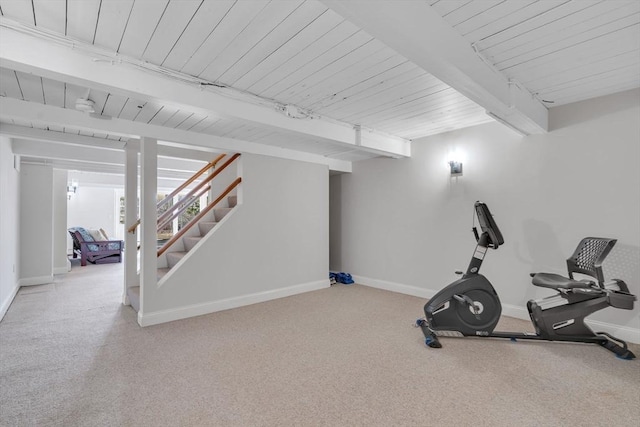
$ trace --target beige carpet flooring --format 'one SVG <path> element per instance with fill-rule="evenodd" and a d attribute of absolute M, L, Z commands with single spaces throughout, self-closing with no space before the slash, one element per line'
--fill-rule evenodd
<path fill-rule="evenodd" d="M 121 305 L 122 264 L 78 266 L 52 284 L 21 289 L 0 326 L 0 426 L 561 426 L 640 426 L 640 361 L 622 361 L 596 345 L 443 338 L 444 349 L 426 349 L 420 330 L 411 326 L 421 314 L 425 300 L 357 285 L 336 285 L 332 288 L 177 322 L 140 329 L 134 311 Z M 501 327 L 530 331 L 528 322 L 504 318 Z"/>

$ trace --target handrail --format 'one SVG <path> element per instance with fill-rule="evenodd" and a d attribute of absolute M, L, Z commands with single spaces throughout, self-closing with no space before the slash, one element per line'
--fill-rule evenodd
<path fill-rule="evenodd" d="M 209 162 L 202 168 L 172 192 L 163 199 L 157 203 L 157 209 L 159 209 L 171 200 L 178 194 L 194 181 L 208 170 L 216 165 L 221 159 L 225 157 L 225 154 L 220 154 L 217 158 L 210 162 Z"/>
<path fill-rule="evenodd" d="M 139 218 L 134 224 L 127 229 L 127 232 L 132 233 L 134 233 L 138 225 L 140 225 L 141 221 Z"/>
<path fill-rule="evenodd" d="M 217 203 L 218 203 L 232 191 L 237 185 L 241 183 L 242 179 L 243 178 L 239 177 L 230 184 L 216 200 L 211 203 L 195 217 L 180 230 L 167 242 L 158 250 L 157 255 L 158 257 L 162 255 L 168 248 L 185 234 L 191 227 L 199 222 L 202 218 L 207 213 L 214 208 Z"/>
<path fill-rule="evenodd" d="M 211 174 L 203 180 L 190 191 L 184 198 L 189 198 L 193 196 L 196 192 L 200 190 L 200 188 L 206 185 L 229 166 L 229 165 L 242 154 L 237 153 L 232 156 L 223 164 L 218 168 Z"/>
<path fill-rule="evenodd" d="M 216 176 L 226 169 L 227 166 L 240 156 L 240 153 L 236 153 L 231 157 L 221 166 L 217 169 L 213 173 L 203 180 L 198 184 L 184 196 L 183 200 L 191 200 L 195 194 L 201 191 L 202 187 L 209 184 Z M 171 212 L 175 211 L 172 209 L 170 209 L 165 212 L 158 218 L 158 222 L 164 221 L 170 214 Z"/>
<path fill-rule="evenodd" d="M 205 193 L 211 189 L 211 185 L 209 185 L 204 188 L 197 194 L 188 199 L 184 198 L 184 204 L 182 201 L 177 205 L 172 206 L 175 208 L 182 205 L 179 209 L 175 210 L 169 210 L 163 214 L 164 217 L 168 213 L 174 212 L 172 216 L 168 219 L 164 218 L 159 218 L 158 221 L 157 230 L 161 230 L 165 226 L 179 216 L 199 198 Z"/>
<path fill-rule="evenodd" d="M 157 210 L 174 197 L 181 191 L 189 185 L 205 172 L 212 167 L 214 167 L 227 155 L 221 154 L 214 160 L 208 163 L 169 195 L 159 202 L 157 204 Z M 192 196 L 194 192 L 213 179 L 241 154 L 236 153 L 219 168 L 215 170 L 213 174 L 210 175 L 187 194 L 187 198 Z M 141 219 L 138 219 L 134 224 L 127 228 L 127 233 L 135 233 L 136 229 L 141 224 Z"/>

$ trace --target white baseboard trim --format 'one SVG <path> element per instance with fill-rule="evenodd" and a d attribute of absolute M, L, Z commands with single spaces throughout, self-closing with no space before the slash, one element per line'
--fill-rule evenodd
<path fill-rule="evenodd" d="M 631 343 L 640 344 L 640 329 L 627 326 L 616 325 L 610 323 L 586 319 L 585 322 L 590 328 L 596 332 L 607 332 L 615 337 Z"/>
<path fill-rule="evenodd" d="M 4 302 L 3 300 L 0 306 L 0 321 L 3 319 L 13 301 L 19 290 L 20 286 L 16 284 L 11 292 Z"/>
<path fill-rule="evenodd" d="M 502 304 L 502 315 L 525 320 L 530 320 L 529 314 L 526 308 L 509 304 Z"/>
<path fill-rule="evenodd" d="M 54 268 L 53 273 L 55 275 L 64 274 L 68 273 L 69 270 L 68 270 L 67 266 L 63 267 Z"/>
<path fill-rule="evenodd" d="M 430 298 L 438 291 L 434 291 L 409 285 L 402 284 L 355 275 L 353 275 L 354 282 L 358 284 L 384 290 L 405 294 L 422 298 Z"/>
<path fill-rule="evenodd" d="M 437 291 L 415 287 L 415 286 L 401 284 L 359 276 L 353 275 L 353 278 L 356 283 L 366 286 L 428 299 L 432 297 Z M 603 331 L 623 340 L 632 343 L 640 344 L 640 329 L 627 326 L 619 325 L 587 319 L 586 322 L 595 332 Z M 502 304 L 502 315 L 525 320 L 530 320 L 527 308 L 508 304 Z"/>
<path fill-rule="evenodd" d="M 144 327 L 212 313 L 276 299 L 330 287 L 329 279 L 326 279 L 288 287 L 236 297 L 220 300 L 180 307 L 172 309 L 146 313 L 138 312 L 138 321 L 139 325 Z"/>
<path fill-rule="evenodd" d="M 19 286 L 29 286 L 46 284 L 51 283 L 54 281 L 53 275 L 49 275 L 51 276 L 45 276 L 26 278 L 19 279 L 19 283 L 18 281 Z"/>

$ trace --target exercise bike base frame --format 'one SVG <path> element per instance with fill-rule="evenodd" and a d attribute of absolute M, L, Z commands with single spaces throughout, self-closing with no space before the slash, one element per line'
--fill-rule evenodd
<path fill-rule="evenodd" d="M 636 358 L 635 354 L 626 347 L 626 342 L 614 337 L 617 342 L 623 343 L 623 347 L 617 344 L 612 340 L 604 337 L 595 336 L 591 338 L 580 336 L 566 336 L 556 339 L 552 339 L 544 338 L 533 333 L 519 332 L 505 332 L 495 331 L 488 335 L 465 335 L 457 331 L 443 331 L 431 330 L 424 319 L 418 319 L 417 324 L 421 329 L 425 338 L 425 344 L 430 347 L 435 348 L 441 348 L 442 346 L 438 339 L 442 337 L 454 337 L 456 332 L 458 337 L 509 339 L 515 341 L 520 339 L 536 341 L 561 342 L 570 342 L 592 344 L 597 344 L 614 353 L 618 357 L 625 360 L 631 360 Z"/>

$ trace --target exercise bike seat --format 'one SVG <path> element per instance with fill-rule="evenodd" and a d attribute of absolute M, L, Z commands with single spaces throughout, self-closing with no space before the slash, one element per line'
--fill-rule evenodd
<path fill-rule="evenodd" d="M 554 289 L 556 290 L 563 289 L 586 288 L 591 288 L 595 286 L 595 282 L 588 280 L 574 280 L 557 274 L 547 273 L 536 273 L 533 277 L 532 284 L 536 286 Z"/>
<path fill-rule="evenodd" d="M 558 274 L 546 273 L 540 273 L 532 274 L 532 283 L 536 286 L 549 288 L 557 290 L 564 289 L 566 290 L 571 289 L 604 288 L 604 275 L 602 269 L 602 263 L 617 241 L 612 239 L 592 237 L 588 237 L 581 240 L 571 257 L 567 261 L 567 265 L 569 277 L 562 276 Z M 574 280 L 573 278 L 575 273 L 586 275 L 593 277 L 597 282 L 589 280 Z"/>

